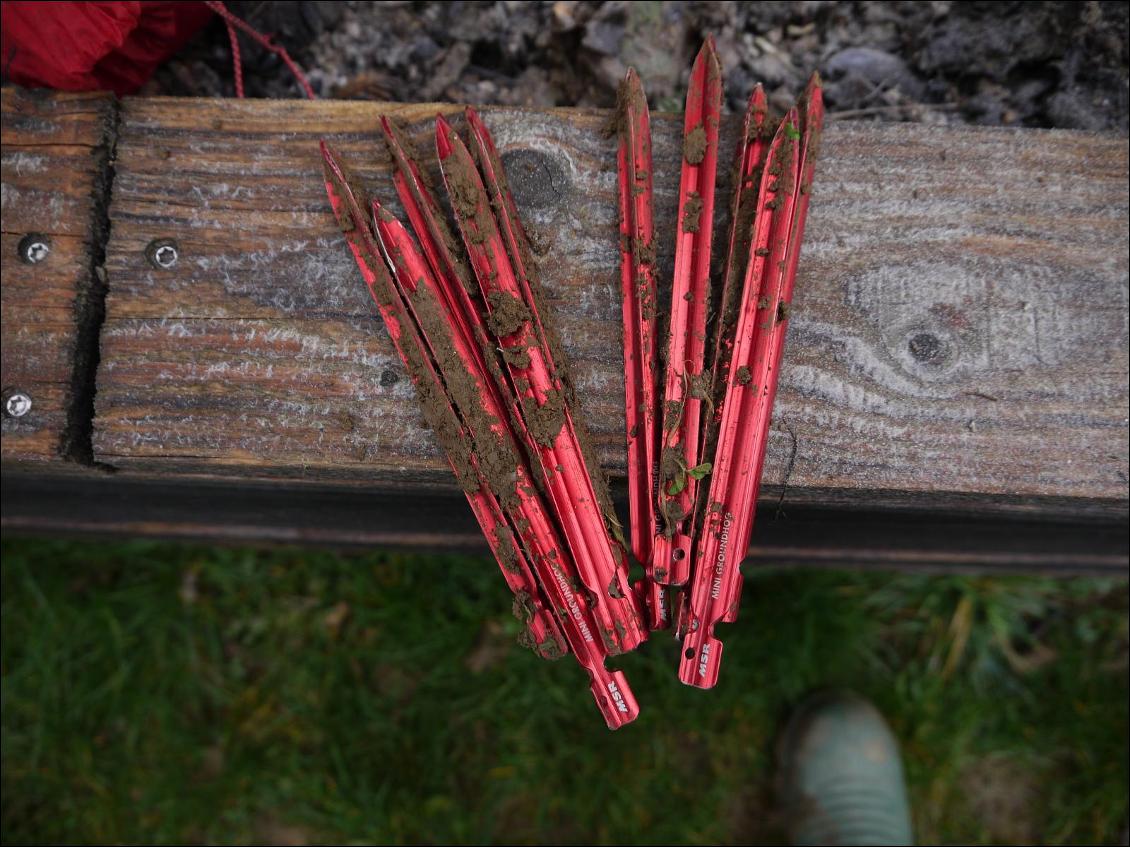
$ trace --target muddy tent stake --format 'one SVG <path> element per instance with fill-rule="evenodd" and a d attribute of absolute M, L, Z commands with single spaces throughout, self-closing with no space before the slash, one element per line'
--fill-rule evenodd
<path fill-rule="evenodd" d="M 443 443 L 450 462 L 509 586 L 519 600 L 530 643 L 543 657 L 556 658 L 566 652 L 566 644 L 552 610 L 546 609 L 528 560 L 508 521 L 498 497 L 486 481 L 472 449 L 471 435 L 464 426 L 450 400 L 442 377 L 435 368 L 433 358 L 386 266 L 361 211 L 362 202 L 333 150 L 322 144 L 326 188 L 335 214 L 398 351 L 422 396 L 430 396 L 435 402 L 422 404 L 428 423 Z"/>
<path fill-rule="evenodd" d="M 546 312 L 543 293 L 537 267 L 498 153 L 488 129 L 475 110 L 468 105 L 465 115 L 470 133 L 469 149 L 478 167 L 495 212 L 496 220 L 523 296 L 532 314 L 531 326 L 544 351 L 552 378 L 559 380 L 570 419 L 573 436 L 579 447 L 598 506 L 606 528 L 607 539 L 624 573 L 622 590 L 628 591 L 627 566 L 621 525 L 616 515 L 606 476 L 595 451 L 581 411 L 581 403 L 574 386 L 567 356 L 555 325 Z"/>
<path fill-rule="evenodd" d="M 493 179 L 489 194 L 467 149 L 441 116 L 436 122 L 437 149 L 444 179 L 470 260 L 487 305 L 487 327 L 499 343 L 514 394 L 519 398 L 529 439 L 526 453 L 538 464 L 542 482 L 587 592 L 597 621 L 599 633 L 610 656 L 632 649 L 647 637 L 628 578 L 625 553 L 608 531 L 575 431 L 573 420 L 544 335 L 537 333 L 537 305 L 523 284 L 524 275 L 515 269 L 508 242 L 514 231 L 504 203 L 497 201 L 492 210 L 491 197 L 499 198 L 499 190 Z"/>
<path fill-rule="evenodd" d="M 724 392 L 726 388 L 741 295 L 751 247 L 750 243 L 757 212 L 758 193 L 768 148 L 775 126 L 767 117 L 767 103 L 763 87 L 758 83 L 749 100 L 737 146 L 726 259 L 723 267 L 722 284 L 711 343 L 707 353 L 706 370 L 709 375 L 711 408 L 705 420 L 699 461 L 705 461 L 715 453 Z M 697 506 L 701 507 L 703 499 L 700 495 Z"/>
<path fill-rule="evenodd" d="M 490 338 L 482 318 L 482 309 L 476 284 L 440 207 L 422 173 L 401 131 L 388 117 L 382 115 L 381 122 L 387 146 L 394 163 L 393 180 L 398 196 L 433 275 L 440 283 L 439 289 L 446 311 L 463 336 L 474 341 L 470 346 L 477 368 L 490 376 L 485 385 L 497 406 L 508 411 L 510 426 L 518 431 L 525 429 L 520 408 L 511 393 L 506 390 L 507 384 L 501 370 L 496 343 Z"/>
<path fill-rule="evenodd" d="M 798 261 L 816 155 L 822 130 L 823 110 L 818 78 L 814 76 L 801 102 L 801 116 L 793 109 L 779 128 L 767 156 L 768 165 L 761 187 L 722 407 L 714 467 L 695 556 L 696 568 L 680 627 L 684 645 L 678 674 L 684 683 L 708 689 L 717 683 L 722 644 L 714 635 L 716 623 L 736 620 L 742 582 L 739 568 L 750 539 Z"/>
<path fill-rule="evenodd" d="M 532 258 L 529 239 L 524 229 L 498 153 L 488 129 L 475 110 L 468 105 L 465 115 L 470 133 L 469 148 L 479 168 L 492 203 L 521 288 L 528 302 L 532 304 L 533 328 L 548 354 L 546 361 L 551 364 L 554 377 L 560 380 L 566 403 L 572 414 L 573 432 L 578 442 L 608 531 L 617 548 L 623 548 L 622 527 L 617 519 L 606 476 L 592 445 L 592 440 L 581 414 L 581 402 L 575 389 L 567 356 L 554 322 L 547 318 L 543 320 L 544 299 L 536 262 Z"/>
<path fill-rule="evenodd" d="M 765 383 L 765 373 L 755 363 L 757 340 L 767 340 L 768 334 L 758 332 L 759 324 L 771 319 L 763 278 L 771 276 L 769 265 L 774 261 L 783 262 L 784 252 L 778 248 L 779 256 L 772 256 L 771 242 L 782 245 L 787 229 L 780 197 L 787 198 L 784 173 L 787 155 L 785 142 L 790 125 L 787 118 L 781 125 L 769 149 L 770 173 L 761 183 L 748 265 L 745 274 L 729 374 L 722 409 L 719 435 L 696 554 L 696 568 L 679 621 L 684 648 L 678 675 L 684 683 L 706 688 L 715 685 L 722 645 L 713 635 L 714 625 L 730 613 L 731 593 L 744 551 L 738 536 L 746 482 L 754 471 L 749 451 L 755 432 L 759 407 Z"/>
<path fill-rule="evenodd" d="M 658 530 L 656 515 L 658 456 L 656 312 L 657 295 L 653 269 L 655 258 L 650 120 L 646 98 L 638 74 L 631 68 L 619 89 L 616 123 L 619 136 L 618 169 L 622 307 L 624 348 L 625 416 L 631 549 L 634 556 L 648 571 L 644 597 L 652 630 L 670 627 L 670 610 L 666 590 L 651 574 L 653 540 Z"/>
<path fill-rule="evenodd" d="M 393 161 L 393 182 L 412 229 L 434 275 L 445 283 L 442 287 L 448 300 L 448 307 L 453 317 L 466 325 L 467 331 L 476 336 L 485 367 L 493 364 L 497 372 L 496 354 L 480 322 L 472 319 L 481 312 L 477 301 L 477 288 L 444 215 L 420 169 L 402 132 L 390 118 L 382 115 L 381 124 L 387 147 Z"/>
<path fill-rule="evenodd" d="M 399 128 L 389 119 L 382 116 L 382 126 L 394 166 L 393 181 L 426 258 L 430 275 L 408 271 L 410 279 L 436 280 L 439 297 L 459 338 L 467 372 L 477 373 L 483 405 L 489 409 L 496 429 L 506 429 L 510 440 L 519 445 L 527 440 L 517 398 L 502 389 L 507 384 L 496 362 L 496 343 L 489 341 L 476 296 L 472 296 L 474 281 L 436 200 Z M 554 608 L 562 615 L 563 628 L 574 653 L 593 679 L 593 692 L 611 728 L 633 720 L 639 710 L 623 675 L 606 671 L 603 666 L 604 642 L 595 639 L 596 627 L 586 598 L 572 589 L 578 582 L 575 567 L 560 539 L 556 524 L 523 463 L 519 469 L 520 479 L 516 487 L 520 514 L 517 522 L 523 542 L 533 553 L 534 567 Z M 414 249 L 402 248 L 402 254 L 411 254 Z"/>
<path fill-rule="evenodd" d="M 653 546 L 651 575 L 658 583 L 684 585 L 690 574 L 692 515 L 698 481 L 710 468 L 697 464 L 703 407 L 708 389 L 703 371 L 706 334 L 706 319 L 710 304 L 709 276 L 722 82 L 720 67 L 712 39 L 708 39 L 698 54 L 691 75 L 685 110 L 683 155 L 666 366 L 657 510 L 663 527 Z"/>
<path fill-rule="evenodd" d="M 736 151 L 728 246 L 722 277 L 722 290 L 719 297 L 711 344 L 707 352 L 706 371 L 708 375 L 710 405 L 705 416 L 698 462 L 712 462 L 716 452 L 724 395 L 726 390 L 744 281 L 750 256 L 751 240 L 757 215 L 758 197 L 768 147 L 775 125 L 768 120 L 766 99 L 762 85 L 758 84 L 751 95 L 743 121 Z M 694 527 L 701 528 L 707 485 L 699 489 L 695 504 Z M 675 615 L 685 614 L 687 595 L 683 594 Z"/>
<path fill-rule="evenodd" d="M 394 162 L 393 181 L 432 274 L 440 283 L 440 295 L 451 320 L 465 338 L 474 339 L 471 355 L 476 358 L 476 366 L 490 377 L 484 385 L 496 406 L 507 411 L 508 423 L 518 443 L 525 444 L 529 438 L 520 402 L 500 368 L 498 343 L 491 338 L 486 326 L 476 284 L 442 212 L 416 161 L 410 153 L 401 132 L 389 118 L 381 117 L 387 145 Z"/>
<path fill-rule="evenodd" d="M 484 461 L 487 456 L 505 456 L 505 463 L 495 469 L 502 472 L 503 501 L 541 582 L 540 591 L 535 587 L 534 598 L 544 595 L 558 612 L 563 633 L 578 661 L 589 674 L 591 691 L 609 727 L 615 729 L 636 718 L 639 709 L 623 674 L 605 667 L 606 650 L 593 633 L 594 623 L 587 599 L 572 589 L 575 574 L 539 493 L 533 485 L 507 422 L 507 415 L 491 388 L 491 375 L 481 368 L 475 340 L 465 332 L 465 323 L 451 315 L 443 305 L 449 298 L 403 226 L 374 202 L 373 221 L 380 245 L 385 252 L 398 287 L 438 363 L 453 355 L 457 361 L 442 369 L 469 422 L 476 450 L 473 461 Z M 515 609 L 530 601 L 529 595 L 516 594 Z"/>

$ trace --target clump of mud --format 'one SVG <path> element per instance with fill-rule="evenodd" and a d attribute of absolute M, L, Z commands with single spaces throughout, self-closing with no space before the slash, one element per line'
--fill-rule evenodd
<path fill-rule="evenodd" d="M 703 161 L 707 147 L 707 138 L 704 126 L 700 123 L 687 133 L 684 139 L 684 157 L 689 164 L 696 165 Z"/>
<path fill-rule="evenodd" d="M 531 312 L 523 302 L 509 293 L 499 290 L 490 292 L 488 296 L 490 310 L 487 322 L 491 331 L 500 338 L 515 334 L 532 319 Z"/>

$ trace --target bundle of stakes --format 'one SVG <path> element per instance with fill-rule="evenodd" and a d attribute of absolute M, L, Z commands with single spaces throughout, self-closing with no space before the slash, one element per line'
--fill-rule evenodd
<path fill-rule="evenodd" d="M 652 630 L 672 627 L 683 642 L 679 679 L 702 688 L 716 684 L 721 647 L 713 627 L 734 620 L 741 591 L 740 560 L 748 546 L 822 117 L 819 83 L 814 77 L 799 105 L 778 123 L 770 121 L 760 86 L 751 97 L 739 146 L 728 250 L 720 297 L 710 291 L 710 255 L 722 83 L 714 45 L 709 39 L 696 59 L 687 99 L 678 228 L 662 407 L 659 398 L 650 129 L 646 98 L 633 71 L 621 87 L 617 117 L 631 555 L 580 413 L 563 349 L 543 300 L 537 269 L 495 146 L 484 122 L 470 106 L 465 110 L 466 143 L 442 116 L 435 120 L 435 150 L 458 238 L 407 138 L 390 118 L 380 120 L 393 167 L 393 184 L 412 233 L 365 191 L 330 145 L 321 144 L 326 188 L 334 214 L 416 390 L 426 420 L 441 444 L 514 598 L 512 608 L 524 627 L 521 641 L 548 660 L 572 654 L 589 675 L 591 692 L 610 729 L 634 721 L 639 708 L 623 673 L 608 667 L 608 659 L 638 647 Z M 628 575 L 632 557 L 644 566 L 645 578 L 633 585 Z M 716 324 L 707 346 L 708 312 Z"/>

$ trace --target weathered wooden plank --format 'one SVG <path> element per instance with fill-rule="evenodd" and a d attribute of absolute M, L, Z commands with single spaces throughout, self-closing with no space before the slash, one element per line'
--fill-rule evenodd
<path fill-rule="evenodd" d="M 98 230 L 98 206 L 102 199 L 113 101 L 106 95 L 44 95 L 6 87 L 0 92 L 2 212 L 0 301 L 2 305 L 2 383 L 5 392 L 19 391 L 32 399 L 31 411 L 19 418 L 4 413 L 0 453 L 5 461 L 58 462 L 77 448 L 68 434 L 68 420 L 91 413 L 76 410 L 76 386 L 90 382 L 88 303 L 93 288 L 94 252 L 101 249 L 102 235 Z M 34 233 L 50 248 L 43 260 L 31 265 L 20 254 L 21 242 Z"/>
<path fill-rule="evenodd" d="M 788 498 L 869 504 L 881 495 L 924 500 L 971 497 L 981 503 L 1100 502 L 1125 515 L 1127 499 L 1127 144 L 1124 138 L 1073 133 L 833 123 L 825 137 L 766 472 L 769 488 L 787 486 Z M 391 104 L 164 100 L 124 101 L 106 263 L 110 282 L 93 434 L 96 459 L 129 471 L 447 484 L 447 472 L 413 402 L 412 391 L 327 212 L 315 142 L 332 138 L 376 194 L 396 209 L 375 127 L 381 110 L 395 112 L 424 144 L 430 116 L 456 107 Z M 538 258 L 605 466 L 623 473 L 623 429 L 615 213 L 614 142 L 602 135 L 603 113 L 485 109 L 534 237 Z M 654 134 L 661 279 L 668 276 L 679 150 L 675 120 L 657 115 Z M 166 271 L 147 262 L 145 247 L 159 237 L 178 241 L 178 262 Z M 724 125 L 723 145 L 732 147 L 736 123 Z"/>

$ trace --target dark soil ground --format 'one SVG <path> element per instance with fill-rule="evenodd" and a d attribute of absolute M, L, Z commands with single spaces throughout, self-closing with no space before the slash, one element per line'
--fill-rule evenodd
<path fill-rule="evenodd" d="M 775 2 L 753 3 L 683 2 L 559 2 L 234 2 L 227 5 L 263 32 L 274 33 L 307 71 L 318 96 L 406 101 L 446 101 L 534 106 L 613 106 L 616 86 L 630 64 L 641 72 L 653 108 L 678 112 L 693 55 L 705 34 L 714 34 L 724 66 L 730 110 L 740 111 L 753 84 L 761 81 L 779 104 L 791 103 L 812 68 L 824 74 L 829 108 L 847 118 L 1128 131 L 1128 4 L 1121 2 L 1032 3 L 1016 2 Z M 233 77 L 227 32 L 217 20 L 188 49 L 158 72 L 146 93 L 209 96 L 233 94 Z M 274 57 L 243 39 L 248 96 L 300 97 L 287 70 Z"/>

